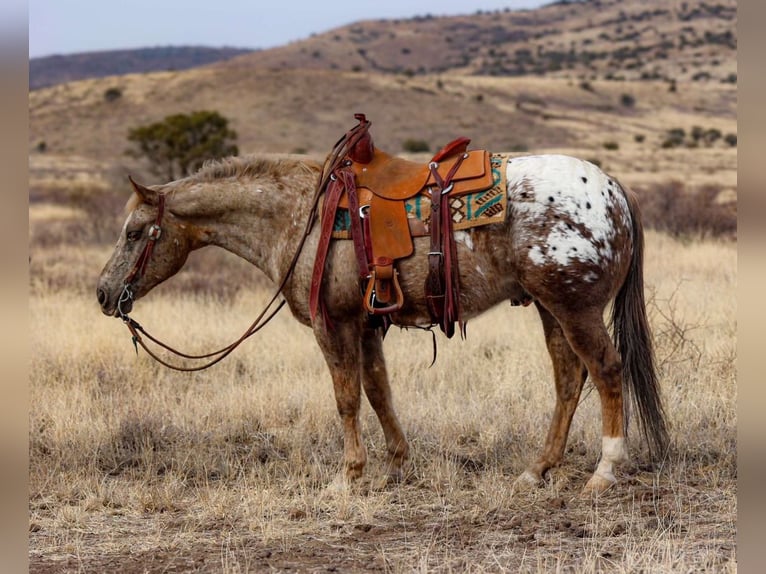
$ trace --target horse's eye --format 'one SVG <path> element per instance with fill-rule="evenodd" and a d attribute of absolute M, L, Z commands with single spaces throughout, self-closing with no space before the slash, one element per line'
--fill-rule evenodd
<path fill-rule="evenodd" d="M 135 231 L 131 231 L 127 232 L 126 236 L 129 241 L 136 241 L 140 238 L 142 234 L 141 230 L 137 230 Z"/>

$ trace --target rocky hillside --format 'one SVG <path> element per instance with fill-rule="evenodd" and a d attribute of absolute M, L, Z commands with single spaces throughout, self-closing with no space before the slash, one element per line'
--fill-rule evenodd
<path fill-rule="evenodd" d="M 736 0 L 693 0 L 668 2 L 664 0 L 587 0 L 555 2 L 535 10 L 478 12 L 463 16 L 440 17 L 424 15 L 411 19 L 362 21 L 277 48 L 246 55 L 232 61 L 232 65 L 276 69 L 310 68 L 414 75 L 452 72 L 496 76 L 539 75 L 588 79 L 694 81 L 736 82 L 737 24 Z"/>

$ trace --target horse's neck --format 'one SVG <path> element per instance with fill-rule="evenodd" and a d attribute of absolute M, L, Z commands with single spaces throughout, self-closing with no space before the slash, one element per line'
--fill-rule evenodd
<path fill-rule="evenodd" d="M 245 259 L 257 267 L 273 280 L 278 281 L 300 240 L 307 219 L 313 193 L 314 178 L 313 174 L 300 174 L 289 178 L 289 187 L 270 177 L 249 177 L 224 179 L 200 184 L 184 193 L 184 202 L 190 204 L 186 218 L 194 225 L 201 240 L 199 246 L 216 245 Z"/>

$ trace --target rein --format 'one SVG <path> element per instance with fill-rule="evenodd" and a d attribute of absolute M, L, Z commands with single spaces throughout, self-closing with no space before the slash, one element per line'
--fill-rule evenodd
<path fill-rule="evenodd" d="M 300 241 L 288 266 L 273 295 L 259 315 L 241 336 L 229 345 L 212 352 L 196 355 L 181 352 L 152 336 L 136 321 L 123 311 L 123 305 L 134 300 L 133 285 L 143 276 L 155 245 L 162 235 L 162 221 L 165 209 L 165 194 L 158 193 L 158 212 L 155 222 L 149 229 L 147 243 L 132 269 L 123 282 L 123 288 L 118 303 L 118 314 L 132 335 L 132 341 L 137 350 L 139 344 L 148 355 L 161 364 L 174 370 L 188 372 L 204 370 L 218 363 L 234 351 L 241 343 L 264 327 L 281 309 L 287 302 L 283 299 L 272 312 L 266 315 L 282 293 L 295 267 L 316 219 L 320 198 L 330 180 L 332 174 L 340 165 L 344 157 L 367 132 L 371 123 L 361 114 L 354 114 L 360 122 L 338 140 L 324 162 L 321 175 L 315 190 L 305 228 Z M 189 367 L 172 364 L 160 357 L 149 348 L 142 338 L 141 334 L 154 343 L 178 357 L 193 360 L 212 359 L 202 365 Z"/>

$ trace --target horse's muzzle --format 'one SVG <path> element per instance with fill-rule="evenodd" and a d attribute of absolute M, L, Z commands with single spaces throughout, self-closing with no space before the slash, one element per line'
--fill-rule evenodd
<path fill-rule="evenodd" d="M 111 297 L 106 289 L 102 287 L 97 287 L 97 299 L 103 313 L 108 316 L 120 317 L 124 314 L 129 313 L 132 309 L 133 302 L 132 297 L 127 297 L 123 298 L 122 296 L 115 297 Z"/>

